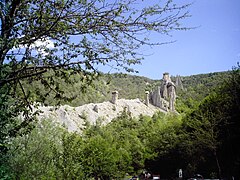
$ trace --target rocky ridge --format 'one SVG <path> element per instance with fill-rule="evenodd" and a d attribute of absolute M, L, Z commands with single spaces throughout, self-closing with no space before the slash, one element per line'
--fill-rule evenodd
<path fill-rule="evenodd" d="M 101 103 L 93 103 L 87 104 L 77 107 L 72 107 L 68 105 L 58 106 L 39 106 L 38 109 L 40 112 L 37 117 L 39 119 L 50 119 L 60 123 L 64 125 L 71 132 L 76 131 L 80 131 L 81 127 L 83 127 L 84 123 L 84 119 L 86 119 L 92 124 L 96 123 L 96 120 L 100 118 L 103 120 L 103 124 L 109 123 L 113 119 L 120 115 L 124 110 L 124 109 L 131 114 L 132 117 L 137 117 L 142 114 L 142 115 L 146 115 L 151 116 L 158 111 L 166 113 L 167 112 L 157 107 L 150 104 L 148 106 L 143 102 L 139 99 L 133 99 L 129 100 L 123 99 L 118 99 L 116 103 L 111 103 L 113 102 L 108 101 Z"/>

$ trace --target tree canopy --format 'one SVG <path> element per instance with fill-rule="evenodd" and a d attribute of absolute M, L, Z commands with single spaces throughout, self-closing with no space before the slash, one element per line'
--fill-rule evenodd
<path fill-rule="evenodd" d="M 142 2 L 136 0 L 114 1 L 92 0 L 88 1 L 84 0 L 45 0 L 41 1 L 33 0 L 5 0 L 0 2 L 0 15 L 1 33 L 0 40 L 1 44 L 0 49 L 0 64 L 2 69 L 4 65 L 8 67 L 2 73 L 0 84 L 2 85 L 15 82 L 28 77 L 39 77 L 47 71 L 51 69 L 56 71 L 61 69 L 59 73 L 67 69 L 71 69 L 82 73 L 86 75 L 90 72 L 97 72 L 98 70 L 96 65 L 100 64 L 121 67 L 130 72 L 132 70 L 126 66 L 140 62 L 141 56 L 137 51 L 142 45 L 158 45 L 165 42 L 151 41 L 147 38 L 147 32 L 152 31 L 167 35 L 172 31 L 185 29 L 180 24 L 181 20 L 187 17 L 188 13 L 184 11 L 188 5 L 182 5 L 178 6 L 169 0 L 164 3 L 157 4 L 148 7 L 138 8 Z"/>

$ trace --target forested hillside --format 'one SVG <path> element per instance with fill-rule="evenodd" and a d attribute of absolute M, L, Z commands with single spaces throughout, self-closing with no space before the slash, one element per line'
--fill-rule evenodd
<path fill-rule="evenodd" d="M 132 99 L 139 98 L 143 98 L 146 88 L 150 88 L 147 86 L 154 84 L 155 81 L 145 77 L 135 76 L 123 74 L 101 74 L 100 76 L 93 80 L 91 84 L 84 85 L 85 81 L 78 76 L 80 75 L 76 75 L 67 82 L 61 79 L 53 79 L 59 83 L 54 88 L 60 89 L 62 94 L 60 99 L 56 96 L 55 89 L 45 91 L 44 85 L 39 81 L 33 83 L 35 84 L 30 86 L 26 81 L 25 87 L 29 92 L 31 97 L 36 101 L 41 102 L 47 105 L 67 104 L 73 106 L 78 106 L 89 103 L 96 103 L 110 100 L 111 96 L 111 92 L 117 90 L 119 93 L 119 98 Z M 71 82 L 71 84 L 68 83 Z"/>
<path fill-rule="evenodd" d="M 232 71 L 227 71 L 223 72 L 216 72 L 212 73 L 202 74 L 187 76 L 183 76 L 182 78 L 182 82 L 184 87 L 187 91 L 188 92 L 187 94 L 191 95 L 193 99 L 201 100 L 204 97 L 210 94 L 213 89 L 222 85 L 224 81 L 226 81 L 230 76 L 230 72 Z"/>
<path fill-rule="evenodd" d="M 67 104 L 73 106 L 79 106 L 88 103 L 96 103 L 111 100 L 111 92 L 117 90 L 119 93 L 119 98 L 132 99 L 138 98 L 143 99 L 145 91 L 154 89 L 156 86 L 161 84 L 161 77 L 159 77 L 159 80 L 153 80 L 145 77 L 133 75 L 121 74 L 103 74 L 93 81 L 91 85 L 84 88 L 81 86 L 84 84 L 78 75 L 77 75 L 70 79 L 71 83 L 67 82 L 61 79 L 56 79 L 58 82 L 57 89 L 61 89 L 64 98 L 57 98 L 54 89 L 51 91 L 45 91 L 44 84 L 43 86 L 40 82 L 36 82 L 31 86 L 26 83 L 25 84 L 26 89 L 30 92 L 31 96 L 35 101 L 42 102 L 46 105 Z M 200 101 L 210 93 L 213 89 L 217 87 L 223 83 L 225 78 L 229 77 L 230 71 L 228 72 L 218 72 L 206 74 L 202 74 L 189 76 L 183 76 L 181 77 L 184 90 L 177 88 L 178 102 L 180 105 L 183 103 L 187 106 L 191 107 L 193 104 Z M 172 76 L 173 83 L 174 81 L 175 83 L 176 77 Z"/>
<path fill-rule="evenodd" d="M 231 75 L 231 71 L 227 71 L 223 72 L 217 72 L 211 73 L 186 76 L 181 77 L 183 86 L 184 89 L 177 88 L 177 97 L 178 95 L 177 102 L 177 110 L 180 112 L 186 111 L 196 107 L 202 100 L 216 89 L 224 85 L 226 81 L 228 81 Z M 175 77 L 171 78 L 175 81 Z"/>

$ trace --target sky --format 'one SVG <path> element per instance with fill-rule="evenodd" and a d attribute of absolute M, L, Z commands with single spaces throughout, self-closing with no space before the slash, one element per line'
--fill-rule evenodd
<path fill-rule="evenodd" d="M 152 48 L 141 49 L 146 56 L 141 65 L 133 66 L 133 68 L 140 72 L 136 75 L 147 77 L 153 79 L 161 79 L 164 72 L 168 72 L 174 76 L 178 75 L 185 76 L 215 72 L 227 71 L 230 70 L 240 62 L 240 0 L 172 0 L 176 3 L 186 4 L 190 2 L 194 2 L 188 9 L 190 13 L 191 17 L 182 21 L 183 26 L 192 27 L 197 27 L 187 31 L 179 31 L 172 33 L 172 41 L 177 41 L 170 44 L 152 47 Z M 163 42 L 163 36 L 155 33 L 150 36 L 154 41 L 159 40 L 159 42 Z M 139 1 L 143 4 L 137 4 L 143 7 L 148 6 L 149 2 L 158 1 L 156 0 L 146 0 L 144 1 Z M 109 68 L 105 71 L 109 73 Z"/>
<path fill-rule="evenodd" d="M 172 38 L 177 42 L 156 47 L 146 50 L 147 55 L 140 66 L 133 67 L 140 72 L 137 75 L 148 77 L 152 79 L 161 79 L 164 72 L 168 72 L 172 75 L 176 75 L 187 76 L 191 75 L 225 71 L 230 70 L 240 62 L 240 0 L 195 0 L 189 8 L 190 13 L 192 17 L 188 18 L 182 22 L 189 27 L 198 27 L 194 29 L 186 31 L 179 31 L 172 34 Z M 161 39 L 161 35 L 154 35 L 154 39 L 157 38 Z M 179 2 L 184 2 L 184 0 L 179 0 Z"/>

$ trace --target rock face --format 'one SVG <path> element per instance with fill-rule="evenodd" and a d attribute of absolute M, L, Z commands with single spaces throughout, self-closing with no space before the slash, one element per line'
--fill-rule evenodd
<path fill-rule="evenodd" d="M 143 102 L 138 99 L 127 100 L 125 99 L 118 99 L 118 91 L 112 91 L 112 99 L 109 101 L 101 103 L 93 103 L 87 104 L 77 107 L 73 107 L 66 105 L 57 107 L 55 106 L 39 106 L 38 109 L 40 112 L 37 118 L 41 120 L 42 119 L 48 119 L 53 120 L 59 123 L 64 125 L 69 131 L 78 131 L 80 132 L 85 123 L 85 120 L 89 121 L 91 124 L 95 124 L 98 119 L 101 119 L 103 125 L 109 123 L 113 119 L 120 115 L 124 110 L 128 112 L 132 117 L 137 117 L 141 114 L 151 116 L 158 111 L 164 112 L 165 113 L 169 111 L 176 112 L 174 106 L 176 97 L 175 86 L 171 80 L 168 73 L 163 73 L 163 83 L 154 90 L 150 92 L 148 91 L 145 92 L 145 102 Z"/>
<path fill-rule="evenodd" d="M 57 107 L 51 106 L 41 106 L 37 108 L 42 112 L 38 115 L 38 119 L 46 118 L 53 120 L 62 124 L 67 127 L 70 132 L 76 131 L 80 131 L 84 124 L 84 119 L 86 119 L 92 124 L 96 123 L 96 120 L 100 118 L 103 120 L 103 124 L 107 124 L 114 118 L 120 115 L 125 109 L 130 113 L 132 117 L 137 117 L 142 114 L 145 115 L 152 116 L 155 112 L 159 111 L 166 112 L 159 108 L 150 104 L 146 105 L 138 99 L 127 100 L 125 99 L 119 99 L 114 103 L 111 101 L 100 103 L 92 103 L 77 107 L 73 107 L 66 105 Z"/>
<path fill-rule="evenodd" d="M 162 86 L 157 86 L 155 90 L 152 91 L 149 95 L 149 97 L 151 104 L 160 108 L 165 111 L 168 111 L 175 112 L 175 107 L 176 93 L 176 89 L 175 85 L 171 80 L 169 73 L 163 73 L 163 81 L 161 85 Z"/>
<path fill-rule="evenodd" d="M 184 90 L 184 89 L 181 76 L 179 75 L 176 76 L 176 80 L 175 84 L 178 89 Z"/>

